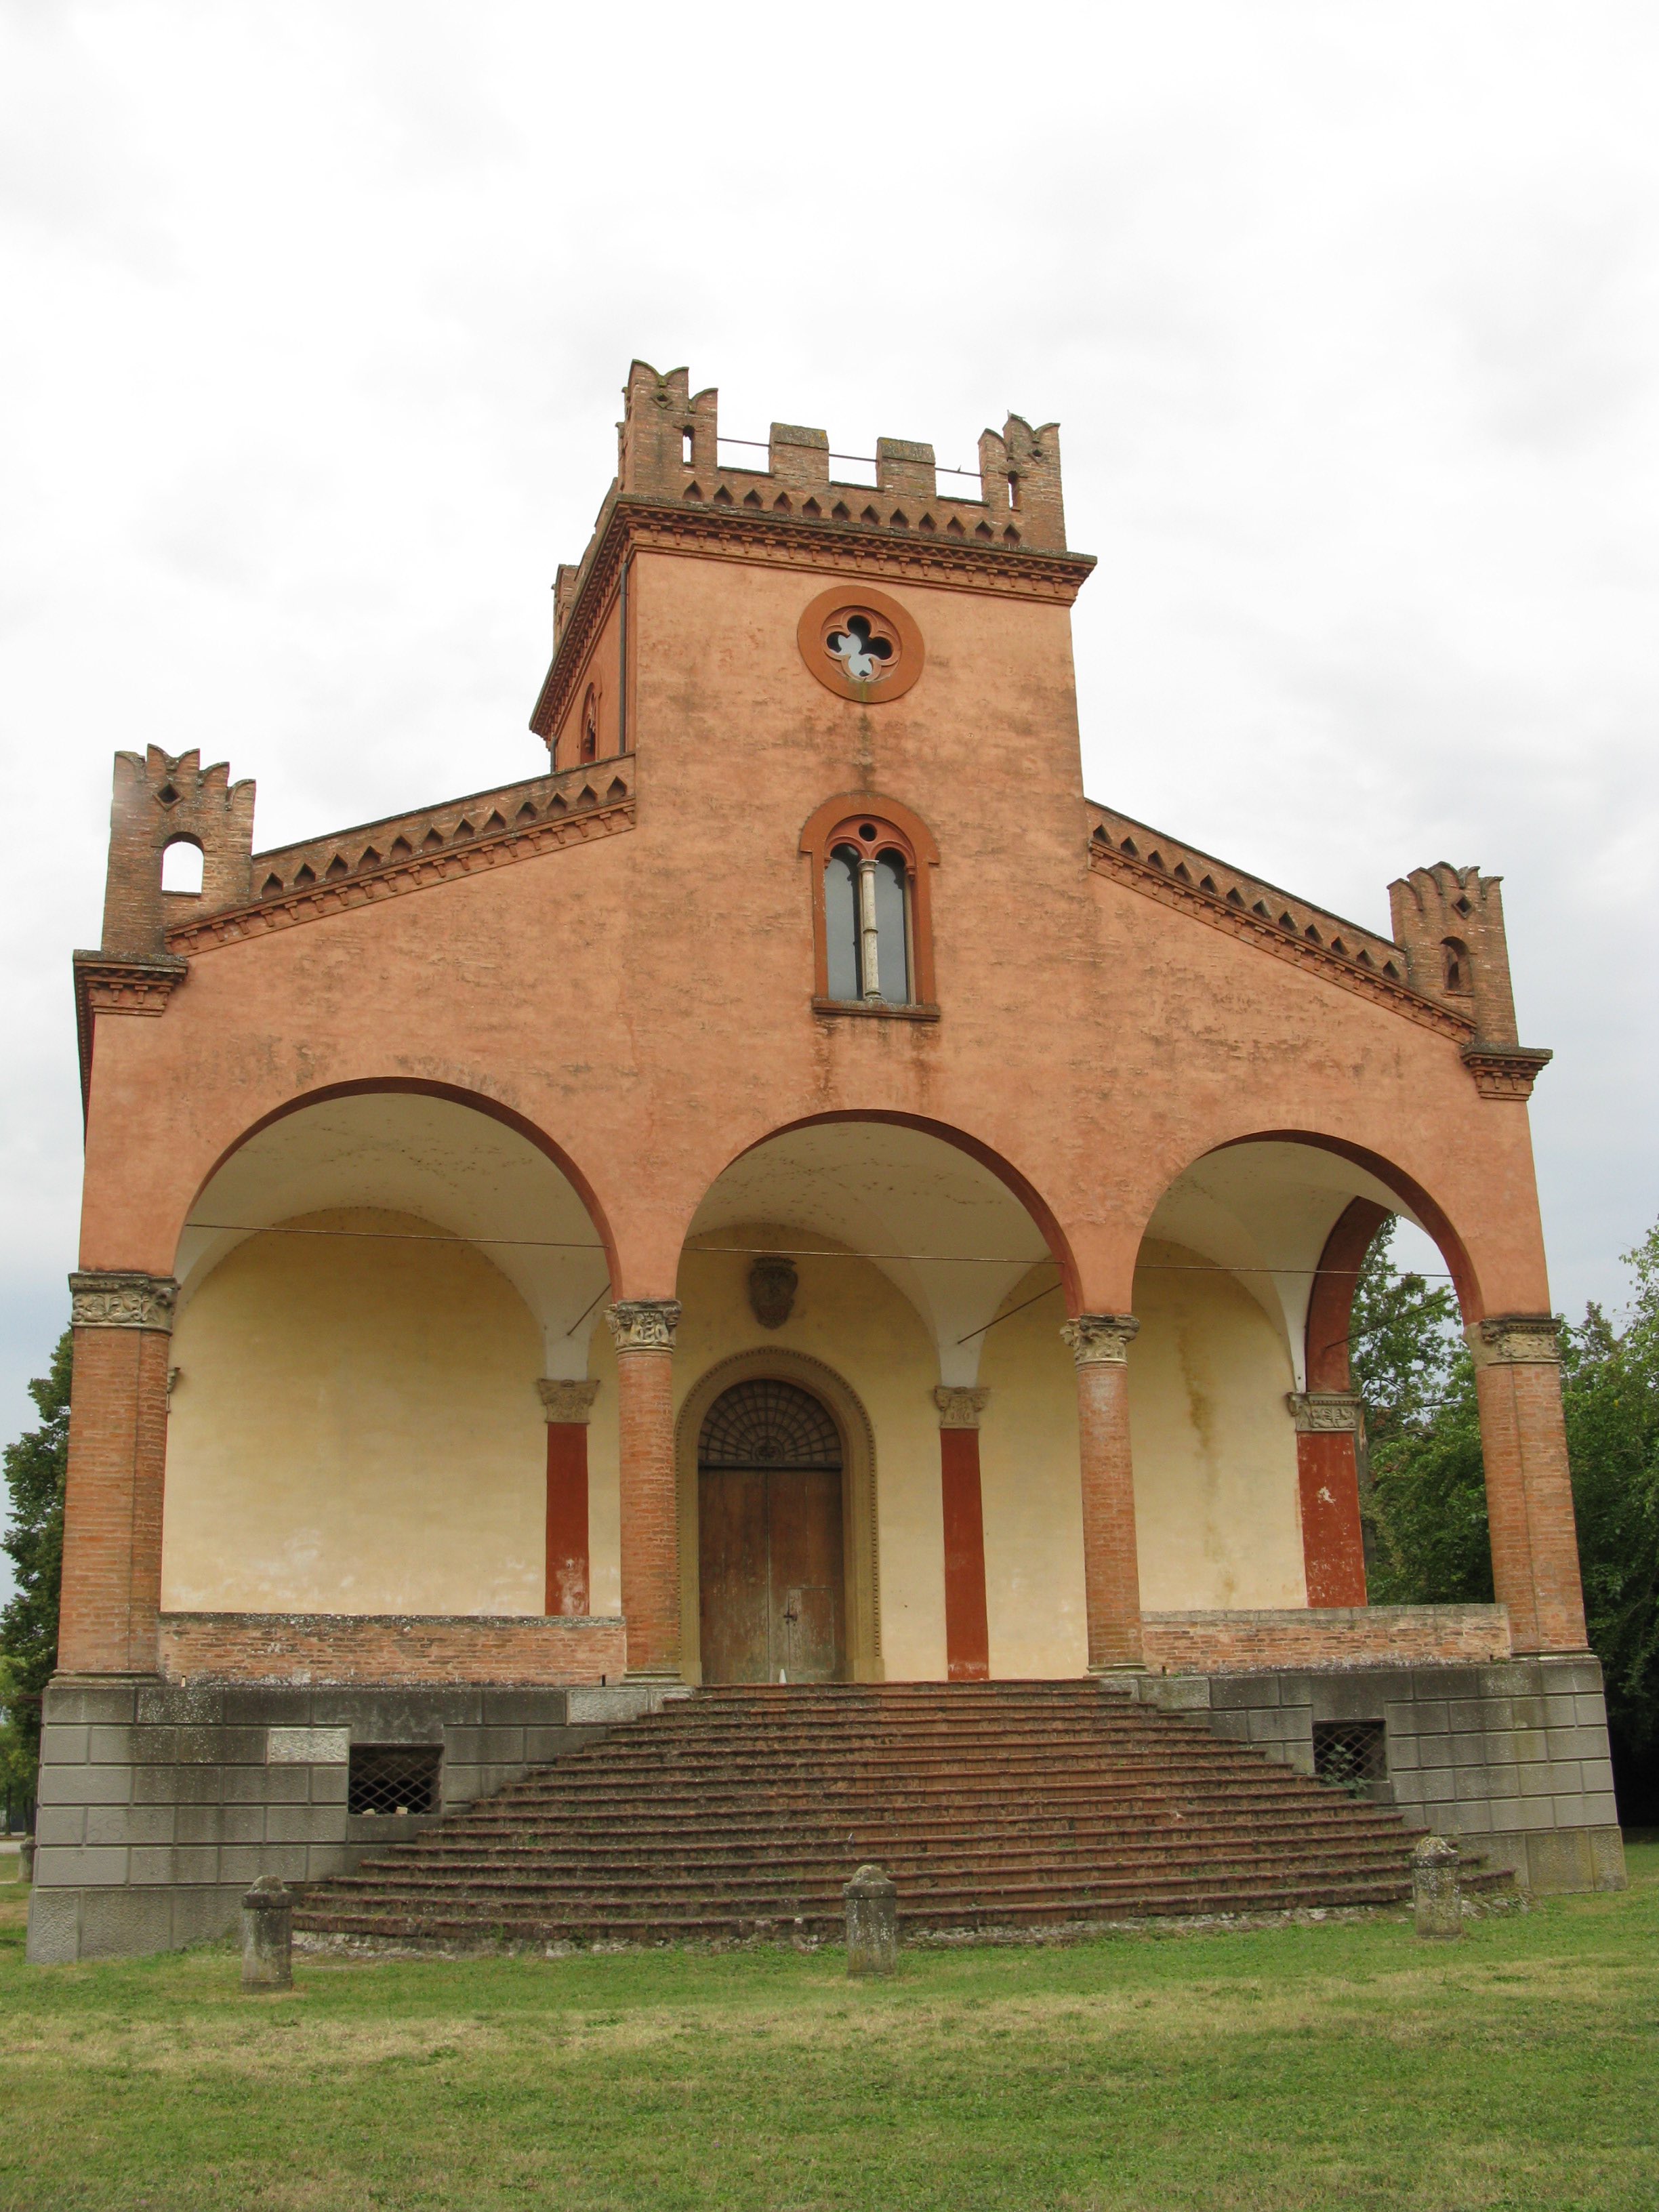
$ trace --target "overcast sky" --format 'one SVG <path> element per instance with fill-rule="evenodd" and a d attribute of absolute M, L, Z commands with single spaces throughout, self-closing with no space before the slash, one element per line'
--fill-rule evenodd
<path fill-rule="evenodd" d="M 79 1126 L 69 953 L 98 939 L 112 750 L 195 747 L 258 781 L 258 846 L 538 772 L 545 755 L 524 726 L 545 664 L 554 565 L 580 554 L 613 466 L 620 384 L 635 354 L 720 387 L 723 430 L 763 439 L 772 418 L 825 426 L 836 449 L 870 453 L 878 434 L 928 440 L 953 464 L 1008 410 L 1061 423 L 1070 538 L 1101 559 L 1075 618 L 1090 793 L 1383 930 L 1390 878 L 1441 857 L 1503 873 L 1522 1041 L 1554 1047 L 1533 1116 L 1558 1304 L 1625 1296 L 1619 1257 L 1659 1214 L 1655 1080 L 1659 287 L 1659 9 L 1464 0 L 1103 0 L 1042 9 L 565 8 L 481 0 L 96 5 L 0 3 L 0 678 L 12 829 L 7 842 L 6 1255 L 0 1317 L 0 1430 L 15 1435 L 66 1311 L 78 1201 Z"/>

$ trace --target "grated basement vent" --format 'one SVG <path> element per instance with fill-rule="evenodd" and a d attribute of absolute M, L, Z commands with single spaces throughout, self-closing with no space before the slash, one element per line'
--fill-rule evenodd
<path fill-rule="evenodd" d="M 1370 1782 L 1384 1778 L 1387 1773 L 1385 1724 L 1380 1721 L 1347 1721 L 1313 1724 L 1313 1747 L 1316 1774 L 1324 1782 L 1358 1793 Z"/>
<path fill-rule="evenodd" d="M 349 1755 L 348 1811 L 350 1815 L 402 1815 L 430 1814 L 438 1811 L 442 1746 L 353 1745 Z"/>

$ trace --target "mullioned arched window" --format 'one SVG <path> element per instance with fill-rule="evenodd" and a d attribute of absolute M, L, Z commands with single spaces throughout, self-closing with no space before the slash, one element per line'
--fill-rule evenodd
<path fill-rule="evenodd" d="M 815 1003 L 823 1010 L 931 1015 L 934 1008 L 928 874 L 937 862 L 937 848 L 923 823 L 908 810 L 885 800 L 859 802 L 843 798 L 820 807 L 803 834 L 801 849 L 811 856 L 814 869 Z"/>

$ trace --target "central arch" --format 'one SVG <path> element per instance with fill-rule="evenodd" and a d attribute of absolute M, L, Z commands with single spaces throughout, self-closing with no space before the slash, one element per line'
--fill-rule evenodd
<path fill-rule="evenodd" d="M 874 1435 L 868 1414 L 855 1392 L 827 1363 L 782 1347 L 757 1347 L 718 1361 L 701 1376 L 683 1402 L 676 1432 L 684 1668 L 690 1681 L 789 1680 L 881 1680 Z M 749 1588 L 748 1616 L 732 1621 L 730 1589 L 726 1622 L 710 1620 L 720 1602 L 716 1583 L 723 1571 Z M 793 1623 L 783 1620 L 791 1589 L 806 1593 Z M 770 1510 L 782 1521 L 774 1540 L 757 1522 Z M 770 1468 L 787 1470 L 785 1480 L 744 1481 Z M 733 1547 L 748 1546 L 748 1565 L 732 1559 Z"/>

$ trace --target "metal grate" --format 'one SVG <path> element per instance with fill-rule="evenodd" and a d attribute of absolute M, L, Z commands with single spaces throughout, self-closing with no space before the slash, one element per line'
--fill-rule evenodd
<path fill-rule="evenodd" d="M 699 1444 L 698 1462 L 703 1468 L 750 1469 L 777 1468 L 840 1470 L 842 1462 L 840 1434 L 828 1410 L 808 1391 L 777 1378 L 761 1378 L 736 1384 L 718 1397 L 705 1419 Z"/>
<path fill-rule="evenodd" d="M 351 1815 L 402 1815 L 431 1814 L 438 1810 L 441 1745 L 352 1745 L 349 1756 L 348 1809 Z"/>
<path fill-rule="evenodd" d="M 1315 1771 L 1320 1779 L 1357 1795 L 1363 1792 L 1367 1784 L 1387 1777 L 1385 1724 L 1382 1722 L 1361 1720 L 1314 1723 L 1313 1731 Z"/>

